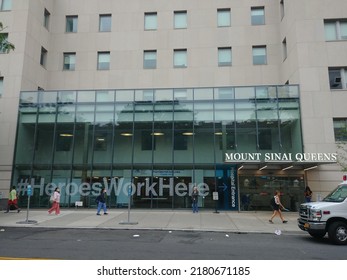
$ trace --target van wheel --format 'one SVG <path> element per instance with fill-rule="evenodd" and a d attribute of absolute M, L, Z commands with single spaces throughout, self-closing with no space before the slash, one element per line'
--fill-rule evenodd
<path fill-rule="evenodd" d="M 309 234 L 313 237 L 317 239 L 322 239 L 325 235 L 326 233 L 325 232 L 323 233 L 309 232 Z"/>
<path fill-rule="evenodd" d="M 347 224 L 343 222 L 339 221 L 332 223 L 329 227 L 328 232 L 328 236 L 331 242 L 338 245 L 346 245 L 347 243 Z"/>

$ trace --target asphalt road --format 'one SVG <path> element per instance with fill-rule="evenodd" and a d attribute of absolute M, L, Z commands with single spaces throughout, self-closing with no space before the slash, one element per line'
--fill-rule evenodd
<path fill-rule="evenodd" d="M 286 233 L 281 235 L 271 234 L 247 233 L 243 234 L 216 232 L 176 231 L 146 230 L 121 230 L 87 229 L 7 228 L 0 228 L 0 259 L 13 258 L 75 260 L 206 260 L 347 260 L 346 246 L 331 245 L 327 238 L 320 240 L 316 240 L 305 233 L 295 234 Z"/>

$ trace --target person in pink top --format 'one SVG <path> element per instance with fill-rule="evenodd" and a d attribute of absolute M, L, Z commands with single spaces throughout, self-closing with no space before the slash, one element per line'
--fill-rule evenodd
<path fill-rule="evenodd" d="M 53 195 L 53 201 L 52 206 L 48 211 L 49 215 L 50 214 L 54 211 L 55 211 L 55 214 L 58 215 L 60 214 L 60 189 L 57 187 L 54 192 Z"/>

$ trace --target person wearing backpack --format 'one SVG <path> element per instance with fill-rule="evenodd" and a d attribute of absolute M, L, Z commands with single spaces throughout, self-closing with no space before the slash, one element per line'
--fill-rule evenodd
<path fill-rule="evenodd" d="M 273 209 L 273 214 L 269 220 L 269 222 L 273 224 L 273 218 L 278 215 L 282 221 L 283 223 L 287 223 L 288 221 L 284 219 L 281 211 L 281 207 L 283 210 L 284 206 L 281 204 L 280 197 L 280 192 L 278 191 L 276 191 L 274 196 L 271 200 L 271 205 Z"/>

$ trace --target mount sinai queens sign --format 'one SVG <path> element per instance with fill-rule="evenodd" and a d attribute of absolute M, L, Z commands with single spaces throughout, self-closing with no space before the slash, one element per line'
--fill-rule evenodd
<path fill-rule="evenodd" d="M 254 163 L 265 163 L 269 162 L 274 163 L 292 163 L 296 162 L 301 163 L 337 163 L 337 153 L 225 153 L 225 158 L 224 163 L 245 163 L 249 162 Z"/>

